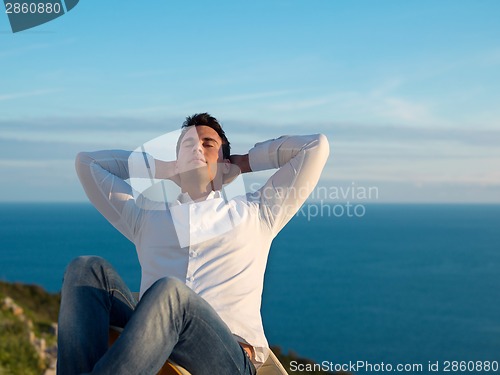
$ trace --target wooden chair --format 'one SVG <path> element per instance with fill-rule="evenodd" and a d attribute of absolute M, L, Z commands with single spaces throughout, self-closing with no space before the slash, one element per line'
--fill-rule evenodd
<path fill-rule="evenodd" d="M 257 375 L 288 375 L 288 374 L 273 352 L 269 350 L 269 356 L 266 362 L 257 370 Z M 187 370 L 180 366 L 168 360 L 167 361 L 158 373 L 157 375 L 192 375 Z M 111 326 L 109 332 L 109 339 L 108 343 L 110 347 L 119 336 L 122 329 L 117 327 Z"/>

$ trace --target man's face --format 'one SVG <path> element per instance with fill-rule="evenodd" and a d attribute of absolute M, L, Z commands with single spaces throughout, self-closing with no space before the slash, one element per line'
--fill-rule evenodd
<path fill-rule="evenodd" d="M 177 172 L 181 174 L 189 172 L 193 172 L 200 176 L 203 176 L 211 181 L 216 175 L 218 168 L 217 163 L 223 163 L 222 150 L 222 140 L 215 130 L 207 126 L 192 126 L 184 135 L 181 141 L 178 153 L 176 166 Z"/>

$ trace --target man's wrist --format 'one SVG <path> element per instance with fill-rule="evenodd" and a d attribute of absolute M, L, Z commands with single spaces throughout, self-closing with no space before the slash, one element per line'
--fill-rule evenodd
<path fill-rule="evenodd" d="M 239 167 L 241 173 L 247 173 L 252 172 L 249 161 L 249 156 L 250 155 L 247 154 L 243 155 L 231 155 L 230 158 L 231 163 Z"/>
<path fill-rule="evenodd" d="M 160 179 L 168 179 L 175 175 L 175 162 L 171 161 L 166 161 L 155 159 L 155 178 Z"/>

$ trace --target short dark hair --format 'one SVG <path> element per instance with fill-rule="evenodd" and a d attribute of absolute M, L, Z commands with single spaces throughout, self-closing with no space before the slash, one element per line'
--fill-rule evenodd
<path fill-rule="evenodd" d="M 201 113 L 199 114 L 195 114 L 186 118 L 181 127 L 182 131 L 177 143 L 176 152 L 178 154 L 180 146 L 180 143 L 185 134 L 190 126 L 207 126 L 215 130 L 220 137 L 222 141 L 222 150 L 224 159 L 230 159 L 230 143 L 226 136 L 224 131 L 221 125 L 216 118 L 207 113 Z"/>

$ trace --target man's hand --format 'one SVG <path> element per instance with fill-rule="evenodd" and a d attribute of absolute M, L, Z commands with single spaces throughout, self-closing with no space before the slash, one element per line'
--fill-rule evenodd
<path fill-rule="evenodd" d="M 249 162 L 249 158 L 248 154 L 244 154 L 246 155 L 232 155 L 230 156 L 230 160 L 231 164 L 235 165 L 240 168 L 241 173 L 247 173 L 252 172 Z"/>
<path fill-rule="evenodd" d="M 224 175 L 224 179 L 223 183 L 225 184 L 229 183 L 241 173 L 248 173 L 252 171 L 249 162 L 248 154 L 243 155 L 231 155 L 229 159 L 231 163 L 230 169 L 228 173 Z M 180 178 L 176 170 L 176 161 L 164 161 L 155 159 L 155 170 L 156 168 L 155 178 L 162 179 L 168 179 L 180 186 Z"/>
<path fill-rule="evenodd" d="M 155 174 L 155 178 L 160 179 L 168 179 L 180 186 L 180 180 L 179 176 L 176 171 L 176 161 L 164 161 L 155 159 L 155 168 L 156 172 Z"/>

